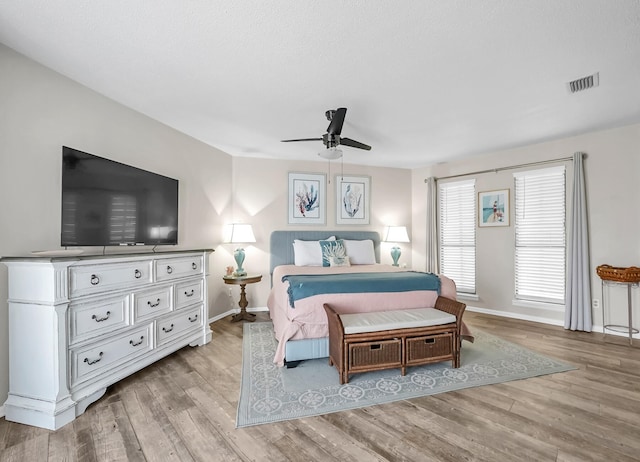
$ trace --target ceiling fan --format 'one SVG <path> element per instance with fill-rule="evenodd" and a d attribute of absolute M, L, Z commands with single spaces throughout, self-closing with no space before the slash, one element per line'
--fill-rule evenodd
<path fill-rule="evenodd" d="M 319 138 L 310 138 L 282 140 L 282 142 L 322 141 L 327 149 L 317 155 L 330 160 L 340 158 L 343 152 L 337 147 L 342 145 L 367 150 L 371 150 L 371 146 L 362 143 L 349 138 L 340 137 L 347 109 L 345 108 L 339 108 L 335 110 L 328 110 L 325 114 L 330 123 L 325 134 Z"/>

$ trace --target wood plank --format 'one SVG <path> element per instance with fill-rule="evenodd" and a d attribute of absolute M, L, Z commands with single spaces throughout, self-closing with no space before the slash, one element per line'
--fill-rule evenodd
<path fill-rule="evenodd" d="M 193 461 L 184 444 L 167 432 L 166 415 L 163 419 L 151 403 L 153 398 L 146 386 L 142 386 L 136 391 L 121 393 L 123 403 L 144 454 L 146 458 L 159 461 Z"/>
<path fill-rule="evenodd" d="M 640 460 L 640 348 L 605 340 L 602 335 L 567 331 L 559 327 L 468 312 L 464 319 L 472 329 L 480 329 L 535 351 L 575 364 L 579 370 L 486 386 L 315 417 L 237 429 L 235 424 L 241 377 L 242 347 L 242 323 L 230 323 L 227 318 L 212 324 L 213 341 L 199 348 L 186 347 L 109 388 L 103 398 L 89 407 L 85 414 L 56 432 L 0 420 L 0 460 L 93 461 L 111 460 L 144 461 L 222 460 L 265 461 L 333 460 L 344 462 L 397 460 L 552 461 L 575 462 L 611 460 L 622 461 Z M 258 313 L 258 322 L 268 320 L 268 313 Z"/>
<path fill-rule="evenodd" d="M 48 456 L 49 434 L 39 434 L 39 435 L 10 446 L 0 451 L 0 460 L 3 462 L 48 462 Z"/>

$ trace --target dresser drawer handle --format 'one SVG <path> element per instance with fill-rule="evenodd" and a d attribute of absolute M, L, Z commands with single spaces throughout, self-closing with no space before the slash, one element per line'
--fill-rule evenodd
<path fill-rule="evenodd" d="M 192 269 L 195 270 L 197 269 L 197 265 L 194 261 L 192 264 Z"/>
<path fill-rule="evenodd" d="M 140 279 L 142 276 L 142 274 L 137 268 L 134 273 L 134 275 L 136 279 Z"/>
<path fill-rule="evenodd" d="M 184 294 L 186 297 L 190 297 L 194 295 L 194 290 L 193 288 L 189 294 L 186 290 L 184 293 Z"/>
<path fill-rule="evenodd" d="M 95 286 L 99 284 L 100 283 L 100 279 L 97 275 L 93 274 L 91 276 L 90 283 Z"/>
<path fill-rule="evenodd" d="M 101 360 L 103 356 L 103 352 L 100 352 L 98 358 L 94 360 L 90 360 L 87 358 L 83 359 L 85 360 L 83 361 L 89 365 L 92 365 L 97 363 Z"/>
<path fill-rule="evenodd" d="M 171 274 L 173 272 L 173 268 L 171 266 L 167 266 L 167 269 L 166 270 L 168 274 Z"/>
<path fill-rule="evenodd" d="M 198 314 L 196 314 L 194 318 L 188 317 L 189 321 L 193 323 L 194 322 L 198 320 Z"/>
<path fill-rule="evenodd" d="M 92 315 L 92 319 L 96 321 L 97 322 L 102 322 L 106 320 L 110 317 L 111 312 L 109 311 L 107 311 L 105 316 L 101 318 L 99 318 L 95 315 L 96 314 Z"/>
<path fill-rule="evenodd" d="M 172 323 L 169 328 L 164 327 L 162 328 L 163 332 L 167 333 L 171 332 L 174 328 L 174 324 Z"/>
<path fill-rule="evenodd" d="M 140 340 L 137 342 L 132 341 L 134 340 L 130 340 L 130 345 L 134 347 L 138 346 L 142 344 L 144 339 L 144 336 L 140 336 Z"/>
<path fill-rule="evenodd" d="M 160 298 L 157 298 L 157 299 L 156 303 L 153 303 L 150 301 L 147 302 L 149 306 L 153 308 L 153 307 L 157 307 L 160 303 Z"/>

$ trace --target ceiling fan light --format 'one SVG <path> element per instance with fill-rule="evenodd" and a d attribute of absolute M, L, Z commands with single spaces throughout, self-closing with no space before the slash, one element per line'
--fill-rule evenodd
<path fill-rule="evenodd" d="M 342 150 L 337 148 L 338 147 L 331 147 L 317 154 L 321 157 L 328 160 L 333 160 L 341 158 L 343 154 Z"/>

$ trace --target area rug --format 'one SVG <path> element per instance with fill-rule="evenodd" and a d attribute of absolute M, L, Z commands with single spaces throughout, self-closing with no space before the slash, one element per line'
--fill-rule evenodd
<path fill-rule="evenodd" d="M 404 377 L 398 369 L 363 373 L 351 375 L 348 384 L 340 385 L 337 369 L 328 365 L 328 358 L 304 361 L 294 369 L 279 368 L 272 362 L 277 345 L 272 324 L 268 322 L 244 324 L 242 377 L 236 424 L 236 428 L 319 415 L 467 388 L 522 379 L 577 369 L 571 365 L 539 354 L 484 332 L 474 329 L 475 343 L 463 342 L 460 368 L 452 369 L 450 361 L 429 365 L 410 367 Z"/>

